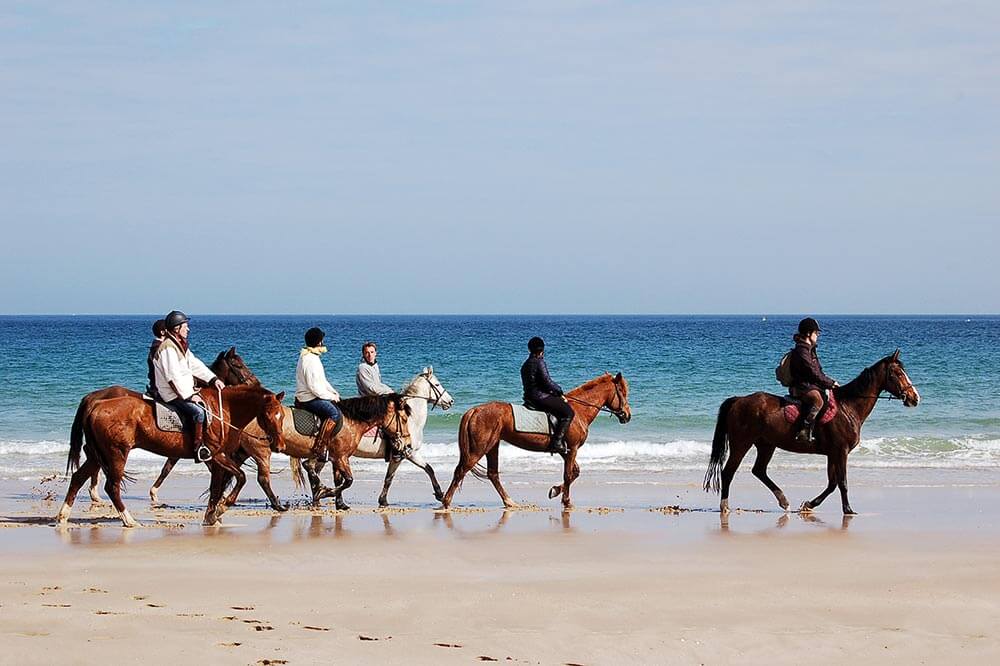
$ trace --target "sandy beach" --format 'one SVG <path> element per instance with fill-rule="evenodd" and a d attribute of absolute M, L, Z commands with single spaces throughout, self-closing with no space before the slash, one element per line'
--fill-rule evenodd
<path fill-rule="evenodd" d="M 576 510 L 564 513 L 544 498 L 545 484 L 527 475 L 509 478 L 512 495 L 531 504 L 521 511 L 502 511 L 488 485 L 469 481 L 452 513 L 437 513 L 420 477 L 409 475 L 398 483 L 398 507 L 383 512 L 373 507 L 375 480 L 358 483 L 350 513 L 310 509 L 294 494 L 292 511 L 278 516 L 262 504 L 254 487 L 218 528 L 201 528 L 200 476 L 177 476 L 160 496 L 169 506 L 152 509 L 143 497 L 146 480 L 133 486 L 126 500 L 143 527 L 125 530 L 107 505 L 91 508 L 84 492 L 69 527 L 57 528 L 51 522 L 65 486 L 61 483 L 4 482 L 0 561 L 6 573 L 0 592 L 5 663 L 175 662 L 178 658 L 231 664 L 392 663 L 524 663 L 539 664 L 835 662 L 988 663 L 1000 658 L 1000 566 L 997 559 L 997 489 L 991 482 L 955 487 L 880 487 L 860 482 L 852 498 L 861 515 L 844 520 L 835 501 L 811 516 L 778 512 L 747 479 L 740 484 L 736 511 L 724 520 L 713 507 L 716 500 L 688 483 L 630 484 L 581 479 Z M 788 483 L 789 495 L 809 495 L 812 475 Z"/>

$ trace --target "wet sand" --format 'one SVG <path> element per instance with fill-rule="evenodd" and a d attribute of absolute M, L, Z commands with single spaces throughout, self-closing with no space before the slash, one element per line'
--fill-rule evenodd
<path fill-rule="evenodd" d="M 6 574 L 0 588 L 0 633 L 8 663 L 207 660 L 232 664 L 357 662 L 416 663 L 719 663 L 944 662 L 989 663 L 1000 659 L 1000 569 L 996 483 L 878 485 L 859 479 L 851 500 L 862 515 L 844 520 L 835 495 L 813 516 L 780 513 L 769 494 L 746 474 L 734 491 L 735 512 L 725 520 L 714 510 L 718 498 L 702 493 L 687 475 L 635 481 L 630 478 L 580 479 L 576 510 L 564 513 L 544 495 L 548 486 L 526 475 L 504 477 L 514 498 L 538 506 L 503 512 L 491 487 L 470 478 L 451 513 L 438 513 L 421 476 L 403 474 L 393 491 L 400 508 L 380 512 L 372 505 L 379 485 L 375 479 L 360 480 L 351 493 L 352 512 L 310 509 L 279 480 L 275 486 L 297 506 L 278 516 L 261 503 L 251 480 L 242 504 L 228 513 L 223 527 L 201 528 L 203 478 L 177 475 L 160 491 L 167 508 L 149 509 L 146 479 L 131 487 L 126 500 L 142 527 L 124 530 L 108 505 L 91 509 L 84 491 L 68 528 L 53 524 L 66 482 L 0 482 L 0 562 Z M 813 473 L 781 480 L 794 503 L 814 495 L 822 481 Z"/>

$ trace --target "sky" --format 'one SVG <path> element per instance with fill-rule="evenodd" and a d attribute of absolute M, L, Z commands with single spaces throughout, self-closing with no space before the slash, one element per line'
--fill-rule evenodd
<path fill-rule="evenodd" d="M 73 3 L 3 2 L 0 19 L 0 313 L 308 313 L 999 313 L 1000 305 L 1000 2 L 895 2 L 422 2 Z"/>

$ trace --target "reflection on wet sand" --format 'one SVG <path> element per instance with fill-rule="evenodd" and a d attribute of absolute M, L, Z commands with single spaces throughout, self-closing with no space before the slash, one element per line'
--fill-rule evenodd
<path fill-rule="evenodd" d="M 776 529 L 780 530 L 786 528 L 790 523 L 793 515 L 798 517 L 801 523 L 824 528 L 828 531 L 834 532 L 847 531 L 855 515 L 843 515 L 839 525 L 831 525 L 818 516 L 813 512 L 785 512 L 780 515 L 773 527 L 767 527 L 749 532 L 756 534 L 766 534 Z M 732 533 L 730 527 L 732 514 L 720 514 L 720 524 L 719 533 L 726 534 Z"/>

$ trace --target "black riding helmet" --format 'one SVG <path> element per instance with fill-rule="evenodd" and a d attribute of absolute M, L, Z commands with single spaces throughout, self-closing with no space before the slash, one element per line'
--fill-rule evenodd
<path fill-rule="evenodd" d="M 813 332 L 820 332 L 821 329 L 817 321 L 814 318 L 808 317 L 800 321 L 798 328 L 798 333 L 803 336 L 807 336 Z"/>
<path fill-rule="evenodd" d="M 306 331 L 304 338 L 306 346 L 311 347 L 319 346 L 324 341 L 325 334 L 321 328 L 313 327 Z"/>
<path fill-rule="evenodd" d="M 529 352 L 534 354 L 540 352 L 544 350 L 545 344 L 542 338 L 536 336 L 529 339 L 528 346 Z"/>
<path fill-rule="evenodd" d="M 183 312 L 174 310 L 167 314 L 164 319 L 164 325 L 167 330 L 171 330 L 190 320 Z"/>

